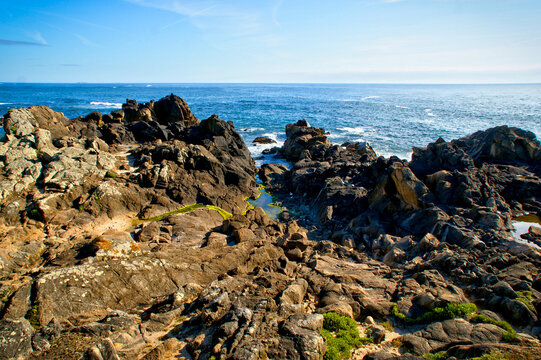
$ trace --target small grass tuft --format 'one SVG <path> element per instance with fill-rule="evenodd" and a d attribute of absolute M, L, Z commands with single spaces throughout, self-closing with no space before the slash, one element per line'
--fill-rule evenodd
<path fill-rule="evenodd" d="M 34 304 L 30 309 L 24 317 L 28 320 L 30 324 L 34 329 L 39 330 L 41 327 L 39 320 L 39 308 L 38 304 Z"/>
<path fill-rule="evenodd" d="M 0 292 L 0 309 L 4 309 L 3 308 L 9 301 L 9 299 L 12 293 L 11 289 L 8 286 L 1 291 Z"/>
<path fill-rule="evenodd" d="M 383 323 L 378 323 L 378 325 L 382 326 L 384 328 L 388 331 L 390 332 L 394 332 L 395 329 L 394 328 L 390 322 L 381 322 Z"/>
<path fill-rule="evenodd" d="M 396 339 L 393 339 L 391 343 L 394 348 L 400 349 L 404 344 L 399 338 L 394 338 Z"/>
<path fill-rule="evenodd" d="M 526 305 L 531 311 L 535 313 L 536 312 L 534 307 L 532 303 L 532 292 L 527 290 L 523 291 L 518 291 L 516 292 L 518 296 L 517 300 L 520 301 Z"/>
<path fill-rule="evenodd" d="M 118 176 L 115 172 L 111 171 L 107 171 L 105 175 L 105 178 L 113 178 L 113 179 L 118 177 Z"/>
<path fill-rule="evenodd" d="M 103 207 L 103 206 L 100 201 L 98 195 L 96 191 L 95 190 L 92 194 L 92 196 L 96 202 L 100 209 L 104 208 Z"/>
<path fill-rule="evenodd" d="M 532 297 L 532 292 L 527 290 L 523 290 L 525 291 L 516 291 L 517 295 L 520 297 L 524 298 L 531 302 L 533 300 Z"/>

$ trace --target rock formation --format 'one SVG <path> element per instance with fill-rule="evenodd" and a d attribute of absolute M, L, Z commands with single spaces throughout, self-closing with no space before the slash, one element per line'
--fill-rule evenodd
<path fill-rule="evenodd" d="M 541 214 L 540 147 L 532 133 L 502 126 L 447 143 L 440 139 L 424 149 L 415 149 L 412 161 L 378 157 L 368 144 L 350 143 L 333 146 L 322 130 L 302 121 L 286 126 L 287 139 L 280 153 L 293 162 L 290 169 L 282 165 L 264 164 L 258 176 L 286 209 L 278 220 L 271 220 L 261 208 L 251 208 L 245 199 L 258 195 L 255 166 L 246 145 L 231 123 L 214 116 L 200 122 L 182 99 L 172 95 L 143 105 L 128 99 L 122 110 L 70 119 L 43 106 L 11 110 L 2 118 L 6 135 L 0 144 L 0 359 L 308 359 L 337 358 L 341 333 L 333 332 L 330 320 L 348 316 L 364 337 L 355 340 L 351 357 L 357 359 L 414 359 L 428 353 L 464 359 L 490 353 L 535 358 L 541 356 L 539 311 L 541 302 L 540 252 L 537 247 L 515 241 L 510 234 L 512 217 L 524 213 Z M 539 239 L 539 231 L 534 226 L 525 238 Z"/>

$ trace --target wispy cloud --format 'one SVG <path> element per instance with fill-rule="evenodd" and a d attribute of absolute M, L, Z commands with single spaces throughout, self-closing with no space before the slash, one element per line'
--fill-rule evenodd
<path fill-rule="evenodd" d="M 202 30 L 218 30 L 222 36 L 251 36 L 259 32 L 263 32 L 268 25 L 276 24 L 276 14 L 282 2 L 279 0 L 267 1 L 267 6 L 262 6 L 258 3 L 245 2 L 241 5 L 237 4 L 233 4 L 229 1 L 223 0 L 202 0 L 198 1 L 192 0 L 124 0 L 124 1 L 144 7 L 152 8 L 174 13 L 183 16 L 184 18 L 170 24 L 164 26 L 162 30 L 187 20 L 193 25 Z"/>
<path fill-rule="evenodd" d="M 278 18 L 278 14 L 281 7 L 284 1 L 285 0 L 277 0 L 275 4 L 272 8 L 272 19 L 275 25 L 280 25 Z"/>
<path fill-rule="evenodd" d="M 99 47 L 99 44 L 96 43 L 77 33 L 73 33 L 73 37 L 74 36 L 80 40 L 84 45 L 94 47 Z"/>
<path fill-rule="evenodd" d="M 41 42 L 19 41 L 11 40 L 0 39 L 0 45 L 17 46 L 37 46 L 48 47 L 49 45 L 45 43 L 45 44 Z"/>
<path fill-rule="evenodd" d="M 93 22 L 88 21 L 70 16 L 67 16 L 60 14 L 52 12 L 39 10 L 31 10 L 34 12 L 38 14 L 55 17 L 61 19 L 66 20 L 84 25 L 100 29 L 114 31 L 118 31 L 118 30 L 112 27 Z"/>
<path fill-rule="evenodd" d="M 47 41 L 44 39 L 40 32 L 36 32 L 32 33 L 27 33 L 27 35 L 38 43 L 42 44 L 43 45 L 48 45 Z"/>

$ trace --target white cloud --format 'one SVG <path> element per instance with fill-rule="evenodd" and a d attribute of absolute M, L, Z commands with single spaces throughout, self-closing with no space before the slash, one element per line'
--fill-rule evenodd
<path fill-rule="evenodd" d="M 84 45 L 94 47 L 99 47 L 99 45 L 83 36 L 77 33 L 73 33 L 73 35 L 81 41 Z"/>
<path fill-rule="evenodd" d="M 48 43 L 39 32 L 34 32 L 36 33 L 28 33 L 27 35 L 38 43 L 44 45 L 48 45 Z"/>

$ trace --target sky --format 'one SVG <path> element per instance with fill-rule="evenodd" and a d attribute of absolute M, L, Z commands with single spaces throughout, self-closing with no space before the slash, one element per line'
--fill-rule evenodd
<path fill-rule="evenodd" d="M 0 82 L 6 82 L 203 83 L 232 82 L 265 83 L 541 83 L 541 0 L 229 0 L 92 0 L 0 0 Z"/>

